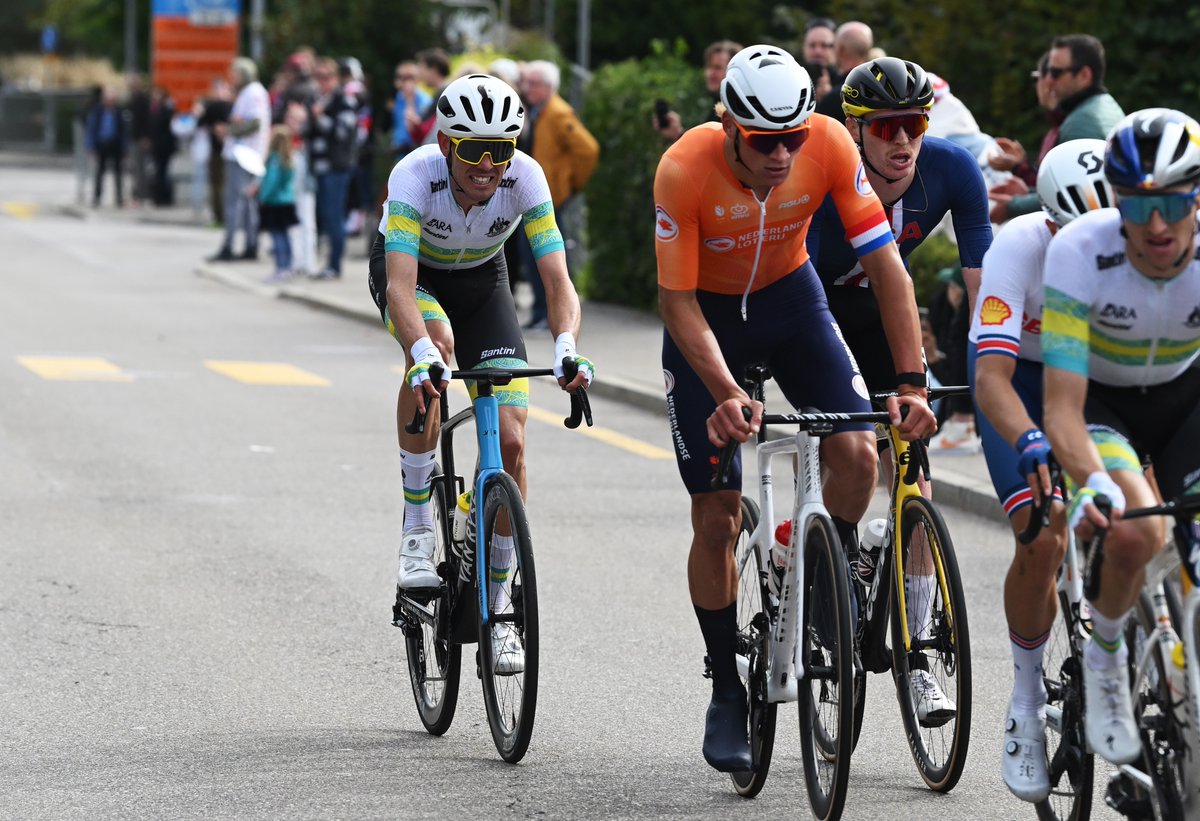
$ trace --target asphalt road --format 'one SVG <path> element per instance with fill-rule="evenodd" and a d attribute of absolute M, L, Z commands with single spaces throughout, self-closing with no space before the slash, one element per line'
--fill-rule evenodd
<path fill-rule="evenodd" d="M 5 743 L 0 745 L 0 818 L 703 818 L 808 816 L 793 707 L 781 708 L 772 778 L 752 804 L 735 796 L 726 777 L 709 770 L 698 753 L 708 684 L 700 676 L 703 648 L 686 592 L 687 510 L 661 417 L 613 401 L 594 399 L 598 436 L 564 430 L 565 397 L 549 384 L 534 385 L 529 440 L 530 503 L 542 612 L 542 682 L 533 744 L 520 766 L 504 765 L 492 745 L 472 664 L 466 663 L 458 716 L 446 737 L 423 732 L 409 692 L 401 634 L 389 624 L 402 495 L 393 414 L 399 352 L 382 331 L 291 302 L 269 300 L 193 276 L 194 263 L 218 244 L 211 230 L 63 217 L 54 206 L 73 197 L 74 183 L 62 173 L 6 167 L 0 202 L 0 694 Z M 975 678 L 974 728 L 967 770 L 953 793 L 935 796 L 922 786 L 906 747 L 889 676 L 872 677 L 865 735 L 854 758 L 846 818 L 1032 819 L 1033 809 L 1011 798 L 998 777 L 1000 730 L 1012 675 L 999 594 L 1011 547 L 1005 531 L 993 522 L 947 510 L 969 596 Z"/>

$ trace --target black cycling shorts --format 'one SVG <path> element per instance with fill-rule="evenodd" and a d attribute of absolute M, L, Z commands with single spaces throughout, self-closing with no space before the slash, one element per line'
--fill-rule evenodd
<path fill-rule="evenodd" d="M 747 365 L 766 363 L 792 408 L 814 407 L 828 412 L 862 412 L 871 410 L 865 383 L 828 308 L 825 293 L 810 262 L 776 282 L 748 295 L 747 321 L 741 317 L 741 296 L 697 291 L 698 303 L 719 344 L 726 363 L 734 377 L 742 381 Z M 710 492 L 719 452 L 708 440 L 706 423 L 717 403 L 687 361 L 668 332 L 664 331 L 662 357 L 670 426 L 679 472 L 690 494 Z M 726 489 L 741 489 L 740 454 L 734 459 Z M 839 425 L 836 431 L 873 429 L 869 423 Z"/>

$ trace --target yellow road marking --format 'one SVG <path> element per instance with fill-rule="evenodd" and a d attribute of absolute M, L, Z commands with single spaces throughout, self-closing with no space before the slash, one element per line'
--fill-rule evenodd
<path fill-rule="evenodd" d="M 96 357 L 44 357 L 18 356 L 17 362 L 46 380 L 73 381 L 95 381 L 128 382 L 135 380 L 132 375 L 124 372 L 117 366 L 107 360 Z"/>
<path fill-rule="evenodd" d="M 204 364 L 209 369 L 245 384 L 285 386 L 303 386 L 326 387 L 331 386 L 329 380 L 296 367 L 285 363 L 268 362 L 207 360 Z"/>
<path fill-rule="evenodd" d="M 12 217 L 23 220 L 30 220 L 35 216 L 38 210 L 37 204 L 33 203 L 11 202 L 0 203 L 0 210 Z"/>
<path fill-rule="evenodd" d="M 618 432 L 601 427 L 589 427 L 581 425 L 577 432 L 604 443 L 649 459 L 664 460 L 671 460 L 675 458 L 674 453 Z M 555 413 L 530 405 L 528 411 L 530 417 L 544 423 L 560 426 L 567 413 Z M 462 381 L 450 381 L 450 389 L 465 398 L 468 393 Z M 394 366 L 392 370 L 398 373 L 405 373 L 403 366 Z"/>

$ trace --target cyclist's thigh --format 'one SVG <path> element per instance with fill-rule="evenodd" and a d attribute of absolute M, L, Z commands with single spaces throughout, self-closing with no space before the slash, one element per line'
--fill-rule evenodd
<path fill-rule="evenodd" d="M 527 353 L 507 276 L 507 269 L 501 253 L 475 268 L 448 272 L 429 272 L 429 280 L 437 278 L 439 300 L 444 308 L 455 337 L 456 361 L 464 368 L 486 367 L 523 368 L 528 366 Z M 497 386 L 494 393 L 501 406 L 528 407 L 528 378 L 514 379 L 508 386 Z M 468 383 L 468 389 L 474 398 L 474 383 Z"/>
<path fill-rule="evenodd" d="M 894 363 L 882 324 L 878 323 L 864 326 L 842 328 L 842 334 L 855 362 L 871 393 L 891 391 L 897 388 Z"/>
<path fill-rule="evenodd" d="M 977 430 L 982 442 L 982 447 L 992 484 L 1006 514 L 1011 518 L 1016 511 L 1032 503 L 1032 494 L 1025 477 L 1019 475 L 1017 454 L 1012 444 L 1003 438 L 983 413 L 976 413 Z M 1040 428 L 1042 423 L 1042 363 L 1019 359 L 1016 363 L 1012 379 L 1012 386 L 1032 421 Z M 974 371 L 974 357 L 968 357 L 970 371 Z"/>
<path fill-rule="evenodd" d="M 1173 393 L 1174 398 L 1190 408 L 1163 447 L 1150 453 L 1156 479 L 1165 499 L 1169 499 L 1184 493 L 1194 493 L 1200 491 L 1200 377 L 1200 372 L 1193 368 L 1171 383 L 1176 389 Z"/>

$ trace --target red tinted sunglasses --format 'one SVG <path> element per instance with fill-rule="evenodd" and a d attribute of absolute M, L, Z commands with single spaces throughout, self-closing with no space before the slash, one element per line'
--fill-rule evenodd
<path fill-rule="evenodd" d="M 749 147 L 759 153 L 769 155 L 773 153 L 778 145 L 782 144 L 789 154 L 796 153 L 808 138 L 810 131 L 810 124 L 806 123 L 795 128 L 781 131 L 774 131 L 748 130 L 735 121 L 735 125 Z"/>
<path fill-rule="evenodd" d="M 891 142 L 902 128 L 910 139 L 914 139 L 924 133 L 928 128 L 928 115 L 923 112 L 902 114 L 879 117 L 869 120 L 859 118 L 859 122 L 864 125 L 871 134 L 887 142 Z"/>

